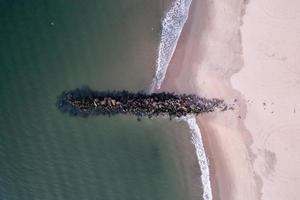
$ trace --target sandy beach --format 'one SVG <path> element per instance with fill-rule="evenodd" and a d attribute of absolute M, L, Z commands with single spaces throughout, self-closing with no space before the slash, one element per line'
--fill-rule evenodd
<path fill-rule="evenodd" d="M 297 199 L 300 194 L 296 187 L 300 184 L 300 174 L 297 170 L 300 166 L 299 152 L 300 132 L 300 73 L 299 60 L 297 56 L 300 46 L 300 1 L 293 0 L 288 3 L 278 0 L 272 2 L 268 0 L 258 1 L 226 0 L 222 1 L 194 0 L 191 6 L 190 16 L 185 26 L 168 69 L 166 78 L 162 89 L 180 92 L 196 93 L 201 96 L 223 98 L 227 103 L 234 104 L 235 110 L 221 113 L 206 114 L 198 117 L 198 121 L 204 140 L 206 152 L 209 159 L 213 194 L 214 199 L 235 200 L 276 199 Z"/>

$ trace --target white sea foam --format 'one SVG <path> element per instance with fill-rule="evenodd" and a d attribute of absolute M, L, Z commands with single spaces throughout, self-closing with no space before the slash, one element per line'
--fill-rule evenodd
<path fill-rule="evenodd" d="M 188 124 L 192 135 L 191 136 L 192 143 L 194 144 L 196 151 L 196 153 L 201 171 L 201 179 L 203 187 L 203 196 L 204 200 L 212 200 L 212 193 L 210 180 L 209 171 L 209 163 L 205 153 L 201 133 L 199 128 L 196 122 L 196 118 L 193 116 L 189 116 L 184 118 L 184 119 Z"/>
<path fill-rule="evenodd" d="M 188 18 L 189 10 L 192 0 L 175 0 L 168 12 L 166 14 L 162 21 L 162 29 L 160 42 L 158 52 L 158 56 L 156 62 L 156 73 L 151 85 L 150 92 L 152 92 L 157 89 L 160 89 L 165 77 L 167 69 L 173 55 L 183 28 Z M 181 118 L 188 123 L 191 133 L 191 140 L 195 147 L 198 160 L 201 171 L 201 179 L 203 187 L 203 196 L 204 200 L 212 200 L 212 195 L 210 179 L 209 174 L 209 165 L 208 160 L 206 156 L 203 144 L 200 130 L 196 122 L 196 118 L 193 116 L 189 116 L 187 117 Z"/>
<path fill-rule="evenodd" d="M 192 0 L 175 0 L 171 7 L 166 14 L 162 21 L 162 26 L 161 37 L 158 52 L 158 56 L 156 62 L 156 73 L 151 85 L 150 92 L 152 92 L 156 89 L 160 89 L 162 83 L 165 77 L 166 72 L 169 64 L 176 48 L 177 44 L 179 38 L 185 23 L 188 17 L 190 7 Z"/>

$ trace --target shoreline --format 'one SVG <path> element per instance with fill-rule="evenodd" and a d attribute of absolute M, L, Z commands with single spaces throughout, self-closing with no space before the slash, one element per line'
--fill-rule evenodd
<path fill-rule="evenodd" d="M 189 67 L 188 70 L 182 70 L 181 66 L 192 63 L 191 60 L 198 61 L 198 54 L 191 53 L 187 53 L 186 51 L 197 49 L 196 53 L 197 53 L 200 46 L 192 41 L 198 39 L 202 33 L 202 27 L 204 27 L 206 22 L 201 20 L 200 30 L 198 26 L 193 26 L 193 18 L 205 18 L 207 13 L 206 7 L 208 6 L 206 1 L 198 2 L 200 1 L 193 1 L 190 8 L 189 17 L 181 33 L 180 37 L 178 41 L 177 46 L 167 70 L 166 76 L 160 91 L 170 91 L 180 93 L 194 93 L 198 94 L 198 92 L 192 89 L 191 85 L 182 84 L 178 83 L 179 77 L 185 77 L 189 75 L 191 70 L 197 71 L 194 65 L 193 68 Z M 201 179 L 199 180 L 204 188 L 206 187 L 202 198 L 207 199 L 212 199 L 211 194 L 211 187 L 210 179 L 206 180 L 205 176 L 209 176 L 209 172 L 201 171 Z M 198 158 L 198 162 L 199 170 L 204 167 L 200 157 L 197 154 Z M 194 144 L 194 152 L 201 151 L 196 145 L 202 146 L 202 140 L 200 144 Z M 189 48 L 185 48 L 187 43 L 188 43 Z M 198 135 L 199 139 L 201 139 L 201 135 Z M 180 87 L 177 87 L 177 84 L 180 84 Z M 204 156 L 207 156 L 204 151 Z M 187 73 L 183 75 L 181 73 Z M 194 132 L 189 134 L 195 134 Z"/>
<path fill-rule="evenodd" d="M 300 31 L 300 17 L 299 10 L 300 4 L 295 0 L 288 4 L 276 2 L 271 6 L 266 2 L 234 0 L 229 0 L 222 2 L 202 0 L 204 1 L 192 1 L 189 18 L 183 30 L 176 49 L 168 69 L 162 90 L 180 93 L 193 93 L 208 98 L 214 97 L 224 99 L 227 104 L 235 103 L 235 110 L 222 113 L 212 113 L 199 116 L 197 122 L 200 128 L 205 148 L 210 164 L 210 178 L 212 185 L 213 199 L 230 200 L 247 199 L 251 200 L 266 199 L 297 199 L 299 193 L 296 188 L 300 183 L 300 174 L 297 170 L 300 166 L 300 160 L 296 157 L 300 149 L 297 144 L 300 141 L 298 123 L 300 119 L 300 96 L 299 92 L 300 82 L 300 69 L 297 65 L 300 61 L 297 56 L 300 45 L 300 36 L 296 33 Z M 287 163 L 293 163 L 292 167 Z M 289 157 L 285 156 L 288 151 Z"/>
<path fill-rule="evenodd" d="M 193 8 L 192 4 L 193 4 L 192 0 L 188 0 L 180 1 L 176 0 L 172 5 L 172 6 L 167 12 L 165 16 L 162 20 L 162 34 L 158 51 L 157 63 L 156 68 L 155 76 L 153 80 L 151 85 L 150 92 L 153 92 L 156 88 L 157 92 L 164 91 L 163 86 L 161 89 L 161 83 L 165 84 L 165 77 L 167 74 L 168 69 L 174 57 L 175 51 L 177 51 L 180 46 L 178 44 L 182 38 L 182 34 L 189 20 L 188 19 Z M 198 195 L 202 193 L 202 198 L 205 200 L 211 200 L 212 198 L 211 186 L 209 178 L 209 172 L 207 160 L 202 141 L 200 133 L 200 129 L 196 123 L 196 118 L 191 118 L 189 117 L 184 119 L 185 123 L 189 126 L 190 135 L 190 139 L 195 149 L 191 153 L 196 155 L 198 162 L 197 164 L 200 169 L 198 169 L 201 176 L 197 178 L 199 178 L 202 186 L 197 190 L 203 190 L 198 192 L 192 195 Z"/>
<path fill-rule="evenodd" d="M 171 141 L 175 141 L 172 143 L 176 143 L 176 146 L 174 146 L 174 155 L 177 159 L 181 167 L 184 179 L 183 185 L 184 185 L 186 193 L 186 199 L 198 200 L 203 198 L 203 190 L 201 181 L 199 178 L 201 175 L 201 171 L 199 170 L 198 161 L 199 163 L 197 156 L 195 152 L 195 148 L 191 141 L 187 123 L 181 120 L 176 123 L 176 127 L 170 127 L 165 131 Z M 181 134 L 185 132 L 187 134 Z"/>
<path fill-rule="evenodd" d="M 244 7 L 244 4 L 239 1 L 232 0 L 225 5 L 218 5 L 219 7 L 207 1 L 193 1 L 191 8 L 190 16 L 183 30 L 171 62 L 168 69 L 165 81 L 163 85 L 163 90 L 172 91 L 183 93 L 187 92 L 194 93 L 207 98 L 215 97 L 224 99 L 228 103 L 233 103 L 234 99 L 239 99 L 240 94 L 232 89 L 230 82 L 230 77 L 240 69 L 243 63 L 241 56 L 240 35 L 239 30 Z M 240 108 L 235 108 L 235 111 L 231 111 L 224 113 L 211 114 L 198 117 L 197 122 L 202 134 L 204 145 L 209 162 L 210 174 L 210 178 L 212 186 L 213 199 L 239 199 L 245 195 L 250 199 L 256 199 L 258 196 L 258 191 L 254 191 L 248 188 L 256 188 L 256 180 L 253 178 L 255 175 L 249 162 L 251 156 L 248 152 L 248 147 L 245 145 L 239 117 Z M 230 136 L 237 142 L 232 148 L 226 147 L 227 142 L 220 132 L 228 132 Z M 247 175 L 246 181 L 240 183 L 245 186 L 234 185 L 238 177 L 234 172 L 234 170 Z M 242 150 L 246 155 L 240 155 L 230 158 L 226 158 L 226 153 Z M 233 9 L 234 12 L 223 13 L 224 6 Z M 224 23 L 229 23 L 230 26 L 221 29 Z M 236 163 L 236 165 L 229 166 L 229 162 Z M 225 123 L 230 120 L 230 127 Z"/>

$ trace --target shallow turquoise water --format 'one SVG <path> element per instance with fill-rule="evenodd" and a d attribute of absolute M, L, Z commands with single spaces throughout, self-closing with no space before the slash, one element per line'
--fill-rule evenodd
<path fill-rule="evenodd" d="M 74 118 L 59 112 L 55 106 L 56 99 L 62 90 L 71 89 L 85 85 L 97 90 L 116 89 L 127 89 L 134 91 L 146 89 L 150 85 L 154 72 L 155 57 L 159 39 L 160 18 L 169 2 L 132 0 L 91 0 L 87 1 L 59 0 L 2 0 L 0 4 L 0 160 L 0 199 L 7 200 L 59 199 L 66 200 L 99 199 L 104 200 L 131 199 L 160 199 L 164 200 L 189 199 L 183 166 L 181 159 L 177 154 L 177 145 L 166 132 L 184 127 L 184 125 L 166 120 L 144 120 L 138 123 L 135 117 L 121 116 L 111 118 L 97 117 L 85 119 Z"/>

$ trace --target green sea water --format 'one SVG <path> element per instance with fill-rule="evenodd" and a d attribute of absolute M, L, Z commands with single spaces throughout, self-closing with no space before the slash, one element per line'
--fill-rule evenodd
<path fill-rule="evenodd" d="M 156 51 L 159 44 L 160 20 L 171 1 L 146 0 L 0 0 L 0 200 L 132 200 L 136 199 L 147 200 L 183 200 L 196 199 L 197 194 L 191 194 L 190 183 L 195 182 L 199 176 L 193 151 L 186 152 L 191 146 L 186 125 L 162 119 L 146 120 L 138 123 L 135 117 L 119 116 L 110 118 L 96 117 L 84 119 L 71 117 L 58 111 L 55 106 L 56 98 L 62 91 L 86 85 L 96 90 L 125 89 L 132 91 L 144 90 L 149 87 L 154 74 Z M 186 159 L 188 154 L 192 159 Z"/>

